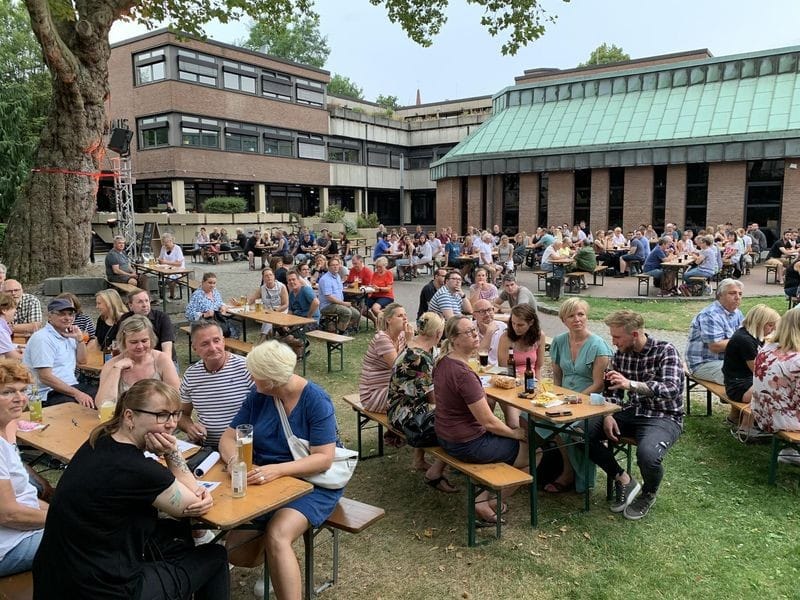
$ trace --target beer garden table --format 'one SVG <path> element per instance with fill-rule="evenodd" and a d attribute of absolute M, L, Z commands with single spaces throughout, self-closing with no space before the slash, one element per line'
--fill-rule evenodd
<path fill-rule="evenodd" d="M 185 285 L 187 289 L 187 296 L 190 292 L 189 283 L 189 275 L 194 273 L 194 269 L 180 268 L 167 265 L 156 265 L 140 264 L 134 263 L 135 270 L 157 275 L 159 291 L 162 301 L 163 312 L 167 312 L 167 306 L 166 285 L 169 280 L 175 281 L 176 285 Z M 178 276 L 173 279 L 173 276 Z"/>

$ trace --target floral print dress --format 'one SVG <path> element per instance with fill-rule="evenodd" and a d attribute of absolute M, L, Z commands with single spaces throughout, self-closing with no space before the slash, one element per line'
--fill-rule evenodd
<path fill-rule="evenodd" d="M 395 361 L 389 385 L 388 394 L 389 407 L 387 413 L 388 418 L 393 427 L 401 431 L 403 424 L 412 416 L 420 412 L 425 413 L 429 411 L 428 396 L 433 389 L 432 371 L 433 367 L 433 358 L 431 354 L 419 348 L 407 348 L 400 353 Z"/>
<path fill-rule="evenodd" d="M 782 430 L 793 431 L 800 431 L 800 358 L 800 352 L 782 350 L 774 342 L 764 346 L 755 359 L 753 379 L 753 391 L 751 405 L 752 413 L 759 428 L 766 432 L 771 433 Z"/>

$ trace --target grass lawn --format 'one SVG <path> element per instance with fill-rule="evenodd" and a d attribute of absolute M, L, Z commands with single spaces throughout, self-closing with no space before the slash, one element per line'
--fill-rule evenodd
<path fill-rule="evenodd" d="M 590 306 L 590 315 L 592 320 L 601 321 L 609 314 L 624 307 L 642 313 L 645 317 L 645 322 L 648 329 L 654 329 L 680 331 L 688 331 L 689 327 L 694 316 L 709 304 L 708 297 L 702 301 L 686 299 L 686 301 L 645 299 L 639 300 L 625 299 L 624 303 L 619 299 L 582 297 Z M 764 296 L 762 297 L 746 297 L 742 299 L 741 309 L 744 314 L 753 306 L 760 303 L 766 304 L 782 314 L 787 310 L 788 306 L 787 302 L 783 296 Z M 541 305 L 557 309 L 560 303 L 547 299 L 537 299 Z"/>

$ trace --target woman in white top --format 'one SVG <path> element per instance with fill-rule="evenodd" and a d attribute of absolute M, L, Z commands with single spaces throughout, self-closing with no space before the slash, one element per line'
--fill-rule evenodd
<path fill-rule="evenodd" d="M 0 356 L 11 359 L 22 360 L 22 353 L 14 342 L 13 344 L 11 325 L 14 321 L 16 313 L 16 303 L 11 294 L 5 293 L 0 293 Z"/>

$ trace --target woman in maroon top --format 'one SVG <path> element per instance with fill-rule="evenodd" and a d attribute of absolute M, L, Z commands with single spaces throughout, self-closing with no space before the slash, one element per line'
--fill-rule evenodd
<path fill-rule="evenodd" d="M 525 429 L 514 423 L 512 428 L 498 418 L 491 410 L 480 380 L 468 365 L 468 360 L 477 350 L 479 340 L 476 326 L 470 319 L 460 316 L 453 316 L 445 323 L 445 340 L 442 345 L 442 352 L 433 373 L 436 410 L 435 429 L 440 444 L 445 451 L 461 461 L 481 464 L 504 462 L 525 470 L 528 465 L 528 453 Z M 482 492 L 476 499 L 476 514 L 487 523 L 495 523 L 496 519 L 493 502 L 489 502 L 489 492 Z M 505 495 L 509 496 L 514 490 L 507 490 Z"/>

